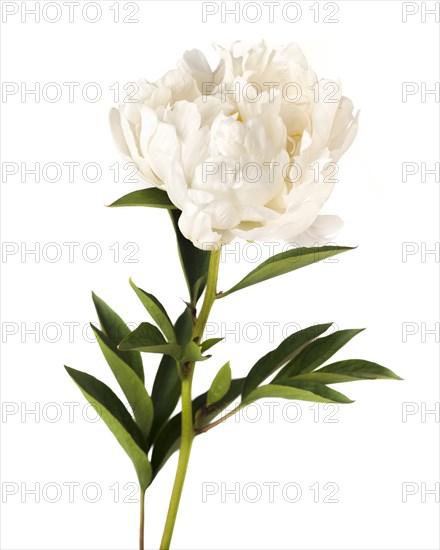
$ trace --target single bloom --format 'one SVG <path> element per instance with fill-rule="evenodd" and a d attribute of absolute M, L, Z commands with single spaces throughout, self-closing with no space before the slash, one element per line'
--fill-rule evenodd
<path fill-rule="evenodd" d="M 263 42 L 249 48 L 237 41 L 229 50 L 215 45 L 220 61 L 214 71 L 200 50 L 187 51 L 174 69 L 155 82 L 140 81 L 137 95 L 110 112 L 110 122 L 115 141 L 122 155 L 137 165 L 140 175 L 149 183 L 167 192 L 171 200 L 182 212 L 178 223 L 182 233 L 199 248 L 230 242 L 235 236 L 254 241 L 282 240 L 306 246 L 325 242 L 341 228 L 342 222 L 338 216 L 318 215 L 334 187 L 338 161 L 354 140 L 358 126 L 358 113 L 354 116 L 352 100 L 342 96 L 340 82 L 317 78 L 297 44 L 273 49 Z"/>

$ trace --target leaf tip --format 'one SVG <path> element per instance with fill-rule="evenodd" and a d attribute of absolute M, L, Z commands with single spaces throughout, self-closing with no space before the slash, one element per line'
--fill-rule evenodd
<path fill-rule="evenodd" d="M 133 281 L 132 277 L 129 277 L 129 283 L 132 289 L 136 291 L 138 290 L 137 286 Z"/>

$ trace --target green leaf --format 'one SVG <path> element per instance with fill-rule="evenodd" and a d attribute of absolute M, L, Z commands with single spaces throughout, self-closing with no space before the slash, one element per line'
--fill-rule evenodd
<path fill-rule="evenodd" d="M 283 366 L 294 357 L 308 344 L 327 330 L 333 323 L 327 323 L 325 324 L 315 325 L 299 331 L 289 336 L 274 350 L 270 352 L 258 360 L 247 375 L 243 390 L 243 399 L 270 375 Z"/>
<path fill-rule="evenodd" d="M 208 350 L 215 345 L 221 341 L 225 339 L 223 337 L 221 338 L 213 338 L 205 340 L 201 345 L 201 349 L 202 353 L 203 353 Z"/>
<path fill-rule="evenodd" d="M 178 413 L 167 422 L 159 433 L 153 448 L 152 458 L 153 476 L 154 478 L 164 465 L 171 455 L 179 448 L 181 431 L 181 413 Z M 226 395 L 218 402 L 208 407 L 206 404 L 207 396 L 207 392 L 200 395 L 193 400 L 192 405 L 193 418 L 197 419 L 195 423 L 195 427 L 203 427 L 207 425 L 231 403 L 238 397 L 242 390 L 244 378 L 232 380 L 230 388 Z"/>
<path fill-rule="evenodd" d="M 228 361 L 218 372 L 214 379 L 208 392 L 207 399 L 207 406 L 217 402 L 225 396 L 229 389 L 231 384 L 231 371 L 230 364 Z"/>
<path fill-rule="evenodd" d="M 181 212 L 177 210 L 172 210 L 170 214 L 176 234 L 180 259 L 189 291 L 191 304 L 195 307 L 205 288 L 210 258 L 210 252 L 199 249 L 192 244 L 192 242 L 185 238 L 179 229 L 178 222 Z"/>
<path fill-rule="evenodd" d="M 121 197 L 108 206 L 111 207 L 134 206 L 152 207 L 168 209 L 168 210 L 177 208 L 170 200 L 166 192 L 154 187 L 144 189 L 135 191 L 134 191 Z"/>
<path fill-rule="evenodd" d="M 132 461 L 137 473 L 141 490 L 145 490 L 151 482 L 152 476 L 152 469 L 146 453 L 145 444 L 141 433 L 138 427 L 127 410 L 119 399 L 109 387 L 94 377 L 86 373 L 65 366 L 66 370 L 77 385 L 89 403 L 96 408 L 97 412 L 114 435 Z"/>
<path fill-rule="evenodd" d="M 131 279 L 129 281 L 131 286 L 146 309 L 162 331 L 169 343 L 176 343 L 176 337 L 172 323 L 166 311 L 160 302 L 153 295 L 148 293 L 136 286 Z"/>
<path fill-rule="evenodd" d="M 194 362 L 207 360 L 210 356 L 203 356 L 201 351 L 201 347 L 193 341 L 189 341 L 184 347 L 180 361 L 182 363 Z"/>
<path fill-rule="evenodd" d="M 117 346 L 120 341 L 131 332 L 129 328 L 117 313 L 112 309 L 100 298 L 96 294 L 92 292 L 92 297 L 101 327 L 102 331 L 114 345 L 114 350 L 138 375 L 141 380 L 144 381 L 144 373 L 141 355 L 139 352 L 122 352 L 117 349 Z"/>
<path fill-rule="evenodd" d="M 342 394 L 321 384 L 309 382 L 299 382 L 288 380 L 280 384 L 269 384 L 261 386 L 252 391 L 243 401 L 243 405 L 247 405 L 261 398 L 280 398 L 292 400 L 299 400 L 326 403 L 350 403 L 354 402 Z"/>
<path fill-rule="evenodd" d="M 122 351 L 133 350 L 143 352 L 164 354 L 169 355 L 177 359 L 181 356 L 181 346 L 167 343 L 164 337 L 157 327 L 147 322 L 143 322 L 120 342 L 118 349 Z"/>
<path fill-rule="evenodd" d="M 247 275 L 244 279 L 227 291 L 219 294 L 218 298 L 224 297 L 232 293 L 247 287 L 312 264 L 316 262 L 352 249 L 352 247 L 328 246 L 322 246 L 320 247 L 305 247 L 292 249 L 278 254 L 270 258 L 261 264 Z"/>
<path fill-rule="evenodd" d="M 164 355 L 161 360 L 158 370 L 156 374 L 151 395 L 154 407 L 154 415 L 153 424 L 150 434 L 150 443 L 154 441 L 158 432 L 173 412 L 179 400 L 181 393 L 181 382 L 175 360 L 168 355 Z M 176 322 L 174 327 L 178 343 L 182 346 L 186 345 L 191 338 L 193 325 L 193 317 L 191 308 L 187 307 Z"/>
<path fill-rule="evenodd" d="M 290 378 L 299 374 L 308 373 L 313 371 L 321 365 L 331 357 L 355 336 L 365 329 L 347 329 L 345 330 L 337 331 L 327 336 L 318 339 L 310 343 L 279 372 L 272 382 L 277 382 L 286 378 Z"/>
<path fill-rule="evenodd" d="M 365 380 L 386 379 L 403 380 L 400 377 L 390 370 L 376 363 L 364 360 L 356 359 L 350 359 L 333 363 L 313 372 L 305 374 L 299 374 L 290 380 L 308 380 L 325 384 L 331 384 L 345 382 Z"/>
<path fill-rule="evenodd" d="M 153 406 L 152 401 L 144 385 L 144 383 L 128 364 L 124 362 L 116 352 L 108 338 L 92 324 L 91 325 L 93 330 L 102 351 L 114 375 L 124 394 L 131 406 L 137 423 L 145 439 L 147 438 L 150 430 L 153 418 Z"/>

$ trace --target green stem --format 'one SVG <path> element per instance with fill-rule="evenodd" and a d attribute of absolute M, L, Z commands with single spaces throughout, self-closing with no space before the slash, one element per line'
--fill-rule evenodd
<path fill-rule="evenodd" d="M 169 550 L 177 515 L 185 478 L 188 466 L 194 433 L 191 389 L 195 363 L 188 363 L 180 367 L 182 383 L 181 388 L 181 402 L 182 406 L 181 421 L 182 420 L 180 449 L 178 463 L 171 497 L 161 543 L 160 550 Z M 195 322 L 192 339 L 198 343 L 201 339 L 214 301 L 216 297 L 216 291 L 221 250 L 220 248 L 211 253 L 208 273 L 207 284 L 203 304 L 200 313 Z"/>
<path fill-rule="evenodd" d="M 169 550 L 181 496 L 188 465 L 193 438 L 192 404 L 191 393 L 192 372 L 190 376 L 182 380 L 182 434 L 178 464 L 176 473 L 166 521 L 161 543 L 160 550 Z"/>
<path fill-rule="evenodd" d="M 145 497 L 145 491 L 141 489 L 140 490 L 140 519 L 139 540 L 139 550 L 144 550 L 144 519 L 145 515 L 144 511 Z"/>

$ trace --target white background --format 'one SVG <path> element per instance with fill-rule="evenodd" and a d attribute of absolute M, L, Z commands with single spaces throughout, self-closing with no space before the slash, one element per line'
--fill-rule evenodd
<path fill-rule="evenodd" d="M 124 485 L 136 481 L 132 465 L 103 423 L 84 421 L 84 399 L 62 368 L 64 364 L 92 373 L 116 389 L 116 385 L 97 345 L 83 338 L 83 327 L 96 319 L 89 293 L 93 289 L 130 322 L 145 320 L 144 311 L 129 286 L 128 277 L 159 297 L 174 318 L 179 314 L 187 291 L 178 269 L 173 233 L 166 212 L 149 209 L 106 209 L 104 205 L 141 185 L 114 182 L 110 166 L 121 161 L 111 141 L 106 115 L 114 100 L 112 84 L 160 77 L 188 49 L 196 47 L 208 52 L 213 41 L 226 45 L 237 39 L 275 43 L 299 42 L 319 76 L 341 77 L 344 91 L 361 110 L 360 134 L 341 164 L 338 183 L 325 211 L 340 215 L 346 223 L 336 243 L 358 245 L 356 251 L 240 292 L 216 304 L 212 315 L 211 336 L 231 329 L 211 360 L 197 369 L 194 393 L 204 391 L 218 368 L 229 358 L 235 377 L 245 375 L 256 359 L 276 345 L 292 328 L 332 320 L 341 328 L 368 327 L 336 357 L 357 357 L 379 362 L 401 375 L 406 380 L 359 382 L 339 388 L 357 402 L 339 408 L 332 422 L 324 421 L 330 411 L 303 402 L 298 422 L 285 420 L 295 412 L 280 402 L 271 420 L 267 404 L 196 439 L 173 541 L 174 549 L 439 549 L 438 334 L 425 334 L 438 323 L 438 255 L 423 253 L 438 246 L 438 179 L 428 174 L 423 183 L 419 164 L 432 168 L 438 155 L 438 96 L 420 94 L 422 87 L 433 89 L 438 78 L 438 27 L 432 14 L 422 21 L 422 4 L 431 9 L 435 3 L 367 2 L 338 2 L 337 23 L 324 23 L 324 2 L 316 23 L 309 3 L 301 2 L 302 15 L 296 24 L 283 20 L 280 5 L 271 24 L 266 9 L 256 24 L 213 15 L 203 24 L 201 1 L 138 1 L 137 23 L 114 23 L 114 2 L 101 1 L 102 17 L 96 24 L 85 21 L 79 7 L 71 24 L 65 6 L 59 23 L 20 21 L 21 11 L 2 22 L 2 81 L 18 84 L 20 90 L 56 81 L 65 90 L 60 100 L 50 104 L 43 96 L 2 95 L 2 161 L 19 164 L 80 162 L 73 183 L 65 170 L 57 183 L 2 176 L 2 242 L 10 245 L 2 255 L 2 512 L 1 546 L 5 549 L 124 549 L 137 547 L 138 504 L 121 501 L 131 493 Z M 158 548 L 176 463 L 175 454 L 147 494 L 147 548 Z M 220 288 L 226 288 L 255 266 L 254 253 L 267 257 L 268 247 L 251 248 L 233 244 L 221 265 Z M 90 183 L 82 177 L 80 168 L 90 161 L 102 167 L 101 181 Z M 80 93 L 89 82 L 99 83 L 103 97 L 95 103 L 85 101 Z M 86 483 L 99 484 L 102 494 L 99 502 L 90 503 L 81 493 Z M 282 487 L 295 482 L 303 491 L 296 504 L 283 497 Z M 338 484 L 337 503 L 323 503 L 326 482 Z M 419 173 L 402 182 L 403 162 L 417 163 Z M 144 360 L 148 383 L 152 382 L 157 360 L 147 355 Z M 137 243 L 136 263 L 126 262 L 125 243 Z M 402 102 L 402 83 L 412 81 L 419 90 Z M 214 483 L 220 491 L 202 500 L 203 483 Z M 231 490 L 238 483 L 238 503 L 231 495 L 221 498 L 221 483 Z M 78 82 L 72 104 L 62 82 Z M 96 242 L 103 257 L 94 263 L 82 256 L 96 252 Z M 73 502 L 69 502 L 67 482 L 78 482 Z M 309 487 L 318 482 L 321 490 L 317 503 Z M 70 263 L 66 242 L 77 243 Z M 267 482 L 278 483 L 271 503 Z M 121 18 L 129 13 L 127 2 L 119 2 Z M 419 10 L 402 23 L 402 10 Z M 70 422 L 67 402 L 78 403 Z M 120 484 L 120 502 L 114 502 L 114 485 Z M 21 257 L 21 253 L 37 245 L 41 251 Z M 25 490 L 36 486 L 40 502 Z M 403 498 L 405 482 L 415 494 Z M 252 503 L 256 487 L 261 489 L 260 501 Z M 67 323 L 76 323 L 71 339 Z M 114 242 L 122 253 L 116 262 Z M 267 322 L 277 323 L 271 336 Z M 437 407 L 437 416 L 423 412 Z M 423 492 L 437 487 L 437 495 Z M 61 250 L 59 261 L 50 261 Z M 37 335 L 26 332 L 37 327 Z"/>

